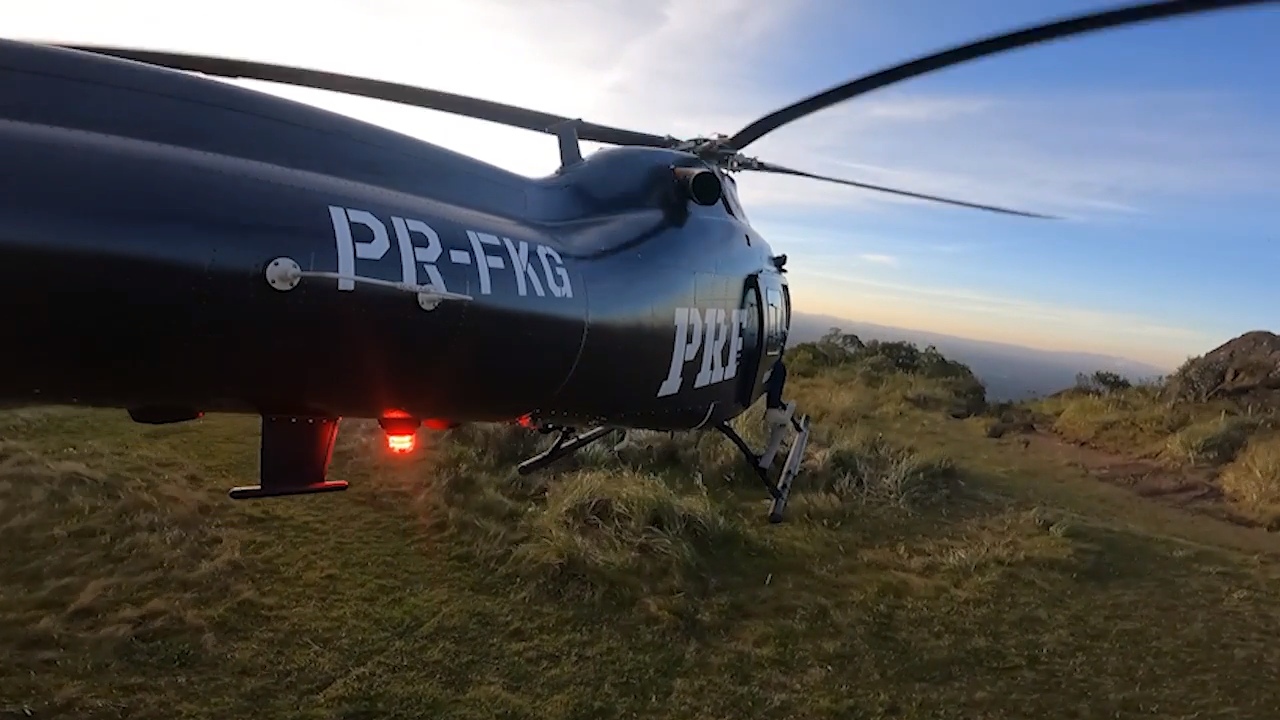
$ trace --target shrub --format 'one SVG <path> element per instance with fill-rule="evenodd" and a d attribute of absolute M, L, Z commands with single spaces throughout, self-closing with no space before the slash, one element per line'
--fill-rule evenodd
<path fill-rule="evenodd" d="M 945 357 L 933 345 L 922 349 L 909 342 L 863 341 L 834 327 L 825 337 L 817 342 L 797 345 L 787 351 L 788 369 L 797 376 L 810 378 L 835 371 L 836 378 L 876 388 L 894 384 L 898 400 L 922 410 L 944 410 L 959 418 L 982 412 L 986 405 L 986 388 L 966 365 Z"/>
<path fill-rule="evenodd" d="M 1224 357 L 1217 356 L 1207 357 L 1199 356 L 1189 358 L 1170 376 L 1166 384 L 1166 393 L 1169 398 L 1177 402 L 1200 403 L 1205 402 L 1213 398 L 1217 389 L 1223 380 L 1228 365 Z"/>
<path fill-rule="evenodd" d="M 1280 437 L 1270 436 L 1265 438 L 1256 438 L 1250 442 L 1238 458 L 1224 469 L 1219 478 L 1222 489 L 1228 497 L 1248 509 L 1260 514 L 1274 516 L 1280 508 Z"/>
<path fill-rule="evenodd" d="M 922 455 L 910 446 L 897 444 L 879 434 L 837 439 L 828 447 L 816 447 L 811 452 L 806 487 L 813 492 L 826 492 L 840 499 L 883 502 L 899 507 L 913 509 L 942 502 L 950 498 L 956 487 L 957 474 L 954 464 L 947 458 Z"/>
<path fill-rule="evenodd" d="M 1117 373 L 1111 371 L 1099 370 L 1091 374 L 1079 373 L 1076 377 L 1075 389 L 1086 394 L 1108 394 L 1121 392 L 1129 389 L 1133 386 L 1130 381 Z"/>
<path fill-rule="evenodd" d="M 1165 450 L 1165 457 L 1178 463 L 1219 465 L 1232 461 L 1247 442 L 1250 434 L 1258 425 L 1251 419 L 1223 414 L 1217 418 L 1191 424 L 1169 437 Z"/>

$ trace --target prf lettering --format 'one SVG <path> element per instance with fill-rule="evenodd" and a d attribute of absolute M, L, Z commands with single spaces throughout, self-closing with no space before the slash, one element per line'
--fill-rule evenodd
<path fill-rule="evenodd" d="M 657 398 L 677 394 L 683 387 L 685 369 L 693 362 L 698 369 L 691 386 L 696 389 L 729 380 L 736 376 L 743 339 L 744 311 L 740 309 L 706 308 L 676 308 L 674 313 L 675 335 L 668 375 L 657 391 Z"/>

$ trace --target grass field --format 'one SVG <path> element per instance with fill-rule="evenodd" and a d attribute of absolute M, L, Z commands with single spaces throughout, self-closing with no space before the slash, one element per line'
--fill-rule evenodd
<path fill-rule="evenodd" d="M 332 475 L 353 482 L 348 493 L 252 503 L 232 503 L 224 491 L 256 477 L 257 423 L 252 417 L 213 417 L 167 428 L 133 425 L 122 411 L 38 409 L 0 413 L 0 717 L 71 718 L 785 718 L 1280 718 L 1280 542 L 1275 535 L 1179 508 L 1094 479 L 1069 453 L 988 434 L 988 418 L 955 419 L 944 405 L 956 386 L 917 374 L 841 366 L 797 372 L 790 394 L 815 418 L 814 440 L 785 525 L 767 525 L 765 496 L 724 439 L 653 436 L 654 448 L 613 456 L 606 443 L 542 477 L 518 478 L 512 468 L 541 437 L 510 427 L 475 427 L 430 435 L 413 458 L 385 458 L 372 425 L 345 421 Z M 742 419 L 758 443 L 759 412 Z"/>

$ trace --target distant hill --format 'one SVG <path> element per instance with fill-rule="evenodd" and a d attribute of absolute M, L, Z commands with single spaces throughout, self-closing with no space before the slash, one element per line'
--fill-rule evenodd
<path fill-rule="evenodd" d="M 815 341 L 833 327 L 856 334 L 864 340 L 905 341 L 921 346 L 934 345 L 946 356 L 967 364 L 987 387 L 987 397 L 991 400 L 1015 400 L 1048 395 L 1073 385 L 1077 373 L 1108 369 L 1134 381 L 1168 374 L 1171 370 L 1123 358 L 1091 353 L 1040 350 L 1011 344 L 975 340 L 937 333 L 885 326 L 822 315 L 795 312 L 789 344 Z"/>

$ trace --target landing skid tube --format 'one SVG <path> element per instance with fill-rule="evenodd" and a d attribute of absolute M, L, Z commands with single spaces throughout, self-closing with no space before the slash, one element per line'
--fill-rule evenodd
<path fill-rule="evenodd" d="M 331 461 L 339 424 L 339 418 L 264 416 L 262 420 L 262 434 L 260 454 L 260 481 L 258 485 L 235 487 L 228 493 L 232 499 L 255 499 L 342 491 L 348 488 L 348 482 L 327 480 L 327 471 Z"/>
<path fill-rule="evenodd" d="M 776 524 L 782 522 L 794 480 L 798 474 L 809 437 L 810 419 L 807 415 L 798 420 L 793 417 L 788 420 L 796 434 L 776 483 L 769 478 L 769 468 L 780 446 L 781 439 L 776 435 L 765 454 L 756 454 L 741 436 L 726 423 L 722 422 L 715 425 L 715 429 L 729 439 L 742 453 L 771 496 L 772 502 L 768 517 L 770 523 Z"/>
<path fill-rule="evenodd" d="M 615 428 L 607 427 L 598 427 L 582 434 L 574 434 L 573 430 L 568 428 L 560 429 L 560 433 L 556 440 L 550 448 L 522 462 L 517 468 L 517 472 L 522 475 L 526 475 L 541 469 L 573 453 L 612 432 Z"/>
<path fill-rule="evenodd" d="M 725 422 L 718 423 L 713 427 L 737 446 L 768 491 L 772 500 L 768 517 L 770 523 L 781 523 L 794 481 L 799 471 L 810 434 L 810 417 L 804 416 L 798 420 L 792 415 L 784 424 L 776 427 L 768 449 L 762 454 L 755 453 L 740 435 Z M 521 463 L 517 468 L 518 474 L 525 475 L 538 471 L 613 432 L 613 427 L 598 427 L 581 434 L 575 434 L 571 428 L 545 428 L 542 432 L 553 432 L 559 429 L 559 435 L 551 447 Z M 776 483 L 770 479 L 769 469 L 781 445 L 781 432 L 788 424 L 795 430 L 796 436 L 792 442 Z"/>

